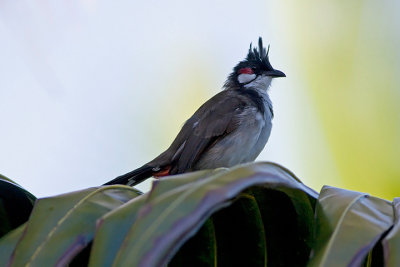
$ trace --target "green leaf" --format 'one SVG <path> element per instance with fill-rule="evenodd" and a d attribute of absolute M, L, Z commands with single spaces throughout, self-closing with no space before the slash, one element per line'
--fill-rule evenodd
<path fill-rule="evenodd" d="M 106 214 L 99 220 L 94 241 L 90 259 L 89 266 L 110 266 L 115 258 L 118 254 L 126 236 L 139 215 L 139 210 L 149 201 L 154 197 L 156 197 L 166 192 L 180 190 L 185 190 L 186 186 L 192 182 L 205 176 L 214 171 L 207 170 L 197 172 L 190 175 L 178 175 L 171 179 L 166 183 L 164 182 L 166 178 L 154 182 L 156 186 L 153 187 L 150 193 L 145 194 Z"/>
<path fill-rule="evenodd" d="M 36 199 L 33 195 L 9 179 L 1 175 L 0 176 L 0 237 L 1 237 L 10 231 L 16 228 L 22 224 L 27 221 L 33 208 L 33 204 Z"/>
<path fill-rule="evenodd" d="M 106 214 L 98 220 L 96 232 L 89 262 L 89 266 L 111 266 L 113 260 L 116 256 L 123 241 L 130 228 L 137 218 L 139 209 L 144 205 L 147 195 L 144 195 L 137 197 Z"/>
<path fill-rule="evenodd" d="M 172 177 L 164 177 L 160 179 L 155 180 L 152 187 L 149 195 L 147 201 L 152 201 L 153 199 L 158 197 L 164 193 L 180 191 L 184 191 L 191 186 L 191 183 L 196 182 L 209 176 L 222 172 L 228 171 L 228 168 L 220 168 L 212 170 L 202 170 L 190 173 L 190 175 L 186 174 L 176 175 Z"/>
<path fill-rule="evenodd" d="M 361 193 L 325 186 L 321 191 L 318 201 L 316 215 L 316 241 L 309 266 L 360 266 L 364 261 L 370 250 L 378 241 L 382 235 L 392 226 L 393 220 L 393 209 L 390 202 Z"/>
<path fill-rule="evenodd" d="M 209 218 L 203 225 L 197 233 L 192 237 L 181 247 L 177 253 L 173 258 L 168 265 L 170 267 L 193 266 L 217 266 L 217 243 L 214 224 L 212 218 Z"/>
<path fill-rule="evenodd" d="M 0 175 L 0 180 L 2 180 L 7 181 L 16 185 L 18 185 L 18 184 L 9 178 L 1 174 Z"/>
<path fill-rule="evenodd" d="M 95 230 L 96 220 L 104 214 L 141 194 L 137 190 L 127 186 L 106 186 L 108 187 L 93 188 L 49 198 L 39 199 L 36 203 L 29 221 L 27 225 L 27 229 L 23 236 L 17 245 L 12 257 L 8 263 L 12 266 L 53 266 L 58 264 L 63 266 L 68 263 L 92 240 Z"/>
<path fill-rule="evenodd" d="M 204 225 L 197 234 L 186 242 L 170 262 L 169 266 L 186 266 L 190 265 L 209 266 L 266 266 L 268 258 L 268 266 L 305 266 L 310 252 L 313 239 L 314 207 L 316 200 L 300 190 L 288 190 L 284 187 L 269 189 L 260 186 L 249 189 L 240 194 L 232 205 L 217 212 L 208 220 L 205 225 L 212 225 L 212 234 L 204 236 Z M 209 242 L 215 243 L 215 253 L 218 252 L 218 256 L 211 253 L 211 251 L 204 248 L 210 247 Z"/>
<path fill-rule="evenodd" d="M 382 242 L 385 266 L 391 267 L 395 267 L 400 266 L 400 252 L 399 254 L 400 248 L 400 198 L 396 198 L 393 200 L 394 216 L 395 220 L 393 228 L 390 231 L 384 238 Z"/>
<path fill-rule="evenodd" d="M 314 224 L 314 208 L 316 200 L 300 190 L 296 189 L 289 189 L 282 186 L 278 187 L 271 186 L 275 189 L 259 187 L 251 189 L 257 201 L 261 212 L 266 234 L 268 262 L 268 266 L 305 266 L 309 256 L 314 238 L 313 234 Z"/>
<path fill-rule="evenodd" d="M 317 193 L 304 185 L 289 172 L 277 165 L 269 163 L 257 163 L 237 167 L 230 170 L 218 170 L 205 177 L 206 172 L 198 172 L 172 177 L 167 177 L 155 182 L 152 190 L 148 195 L 144 205 L 138 210 L 138 216 L 126 235 L 123 244 L 111 243 L 120 248 L 113 263 L 116 266 L 126 266 L 127 264 L 137 266 L 158 266 L 168 262 L 182 245 L 186 241 L 197 232 L 211 214 L 233 203 L 235 199 L 242 191 L 255 186 L 268 186 L 272 188 L 282 188 L 302 191 L 311 197 L 305 197 L 310 202 L 310 198 L 317 198 Z M 199 178 L 188 184 L 187 179 L 194 176 Z M 173 187 L 165 184 L 171 182 L 175 183 Z M 308 207 L 311 207 L 311 203 L 307 203 Z M 180 187 L 178 180 L 182 181 Z M 312 210 L 306 214 L 312 214 Z M 268 236 L 266 240 L 268 245 Z"/>
<path fill-rule="evenodd" d="M 0 262 L 4 264 L 12 257 L 12 254 L 16 246 L 20 239 L 23 235 L 26 228 L 26 224 L 24 224 L 8 233 L 0 239 Z"/>
<path fill-rule="evenodd" d="M 236 199 L 231 206 L 218 211 L 212 217 L 214 223 L 217 246 L 217 266 L 266 266 L 267 259 L 266 236 L 261 214 L 256 200 L 253 195 L 246 193 L 241 193 Z"/>

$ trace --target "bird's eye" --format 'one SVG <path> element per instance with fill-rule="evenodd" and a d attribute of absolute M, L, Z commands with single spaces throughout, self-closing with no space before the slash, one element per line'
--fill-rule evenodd
<path fill-rule="evenodd" d="M 241 74 L 254 74 L 253 68 L 247 67 L 248 68 L 243 68 L 239 69 L 238 73 Z"/>

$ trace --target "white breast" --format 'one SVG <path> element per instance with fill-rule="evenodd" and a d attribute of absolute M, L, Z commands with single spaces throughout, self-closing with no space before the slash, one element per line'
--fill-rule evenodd
<path fill-rule="evenodd" d="M 224 167 L 231 167 L 238 164 L 252 161 L 257 157 L 264 147 L 269 137 L 271 129 L 271 115 L 268 108 L 266 106 L 266 114 L 263 116 L 254 106 L 245 110 L 241 115 L 241 125 L 234 131 L 230 133 L 225 137 L 221 139 L 212 147 L 206 152 L 201 157 L 194 167 L 194 169 L 202 169 Z"/>

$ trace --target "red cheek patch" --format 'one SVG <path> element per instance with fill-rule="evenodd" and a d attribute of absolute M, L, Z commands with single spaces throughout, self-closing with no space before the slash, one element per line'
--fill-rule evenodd
<path fill-rule="evenodd" d="M 242 68 L 240 69 L 239 69 L 238 73 L 241 74 L 254 74 L 253 70 L 250 68 Z"/>

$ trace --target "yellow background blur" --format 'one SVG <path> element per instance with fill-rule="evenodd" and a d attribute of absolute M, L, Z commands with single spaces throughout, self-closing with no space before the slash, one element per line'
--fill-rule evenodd
<path fill-rule="evenodd" d="M 233 66 L 245 57 L 250 43 L 262 36 L 265 43 L 271 44 L 270 59 L 273 66 L 287 74 L 287 78 L 276 80 L 270 90 L 275 112 L 274 125 L 270 141 L 258 159 L 274 161 L 290 169 L 307 184 L 318 191 L 325 184 L 366 192 L 389 200 L 400 195 L 400 108 L 398 104 L 400 97 L 400 3 L 395 1 L 203 1 L 194 4 L 189 1 L 56 1 L 6 1 L 0 2 L 0 126 L 0 172 L 21 184 L 37 196 L 46 196 L 101 184 L 150 160 L 168 147 L 183 123 L 203 102 L 218 92 Z M 140 188 L 148 188 L 148 182 Z"/>

